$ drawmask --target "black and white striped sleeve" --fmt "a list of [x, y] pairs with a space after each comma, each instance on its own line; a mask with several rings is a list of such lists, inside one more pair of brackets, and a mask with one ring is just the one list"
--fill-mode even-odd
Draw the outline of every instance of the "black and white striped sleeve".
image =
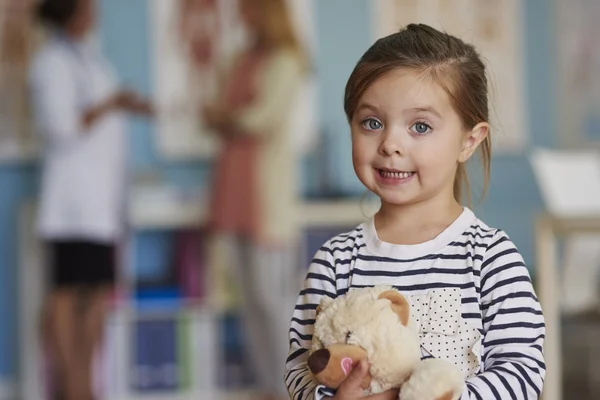
[[543, 352], [545, 333], [544, 318], [527, 269], [521, 256], [515, 246], [504, 232], [498, 230], [486, 251], [481, 268], [481, 306], [483, 322], [483, 354], [484, 372], [467, 380], [467, 388], [460, 400], [538, 400], [542, 389], [546, 370]]
[[316, 309], [323, 296], [336, 297], [335, 266], [331, 241], [327, 241], [316, 253], [311, 263], [302, 289], [299, 295], [294, 311], [289, 332], [289, 341], [290, 349], [285, 368], [285, 381], [291, 400], [319, 400], [334, 395], [323, 386], [319, 385], [311, 376], [306, 363], [311, 345], [315, 319]]

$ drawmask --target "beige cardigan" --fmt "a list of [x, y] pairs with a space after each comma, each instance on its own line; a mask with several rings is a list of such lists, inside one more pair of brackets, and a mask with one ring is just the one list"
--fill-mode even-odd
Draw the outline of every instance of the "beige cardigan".
[[297, 169], [298, 160], [291, 142], [291, 124], [292, 108], [303, 79], [303, 71], [302, 64], [296, 53], [288, 49], [282, 49], [273, 52], [265, 63], [257, 78], [257, 98], [236, 116], [236, 124], [249, 134], [260, 136], [263, 140], [260, 146], [258, 158], [258, 183], [260, 226], [261, 230], [260, 235], [261, 243], [272, 244], [286, 244], [297, 237], [297, 212], [299, 184]]

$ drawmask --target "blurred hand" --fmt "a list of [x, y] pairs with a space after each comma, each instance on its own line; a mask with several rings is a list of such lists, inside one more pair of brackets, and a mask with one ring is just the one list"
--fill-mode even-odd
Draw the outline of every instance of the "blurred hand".
[[118, 109], [137, 114], [146, 115], [150, 115], [155, 114], [152, 105], [145, 99], [140, 96], [136, 93], [132, 91], [128, 90], [121, 90], [115, 94], [112, 100], [114, 106]]
[[203, 119], [207, 125], [212, 126], [216, 126], [222, 124], [225, 118], [225, 111], [223, 107], [218, 104], [208, 104], [203, 107], [201, 114]]
[[153, 115], [154, 111], [150, 103], [142, 98], [134, 92], [126, 90], [121, 90], [106, 100], [84, 111], [82, 117], [82, 124], [85, 129], [88, 128], [105, 115], [116, 110], [121, 110], [137, 114], [147, 115], [148, 116]]
[[209, 104], [204, 107], [201, 112], [201, 115], [205, 124], [210, 128], [215, 130], [215, 134], [216, 133], [221, 136], [229, 136], [232, 131], [231, 127], [232, 119], [229, 111], [224, 107], [217, 103], [218, 104]]
[[363, 360], [358, 364], [356, 365], [342, 384], [337, 391], [336, 394], [333, 398], [333, 400], [353, 400], [357, 399], [372, 400], [398, 400], [398, 390], [396, 389], [370, 396], [364, 394], [364, 389], [360, 386], [368, 373], [369, 368], [368, 361]]

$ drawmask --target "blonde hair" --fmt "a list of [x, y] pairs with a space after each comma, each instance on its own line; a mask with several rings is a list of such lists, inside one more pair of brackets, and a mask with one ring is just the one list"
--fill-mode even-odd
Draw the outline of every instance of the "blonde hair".
[[259, 11], [261, 16], [263, 38], [272, 48], [287, 48], [293, 51], [304, 64], [308, 65], [308, 57], [298, 36], [295, 28], [293, 24], [286, 0], [241, 0], [244, 1], [252, 1]]

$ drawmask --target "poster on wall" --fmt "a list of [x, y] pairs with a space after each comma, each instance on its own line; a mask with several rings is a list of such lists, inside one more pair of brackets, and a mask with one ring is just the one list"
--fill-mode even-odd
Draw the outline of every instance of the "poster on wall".
[[[157, 110], [156, 132], [159, 151], [165, 158], [188, 159], [210, 158], [218, 147], [218, 143], [208, 128], [204, 125], [200, 115], [203, 105], [215, 98], [223, 72], [223, 62], [229, 59], [245, 45], [246, 36], [237, 11], [237, 0], [151, 0], [151, 25], [153, 29], [153, 95]], [[292, 18], [300, 36], [308, 47], [313, 47], [315, 42], [312, 15], [313, 0], [288, 0]], [[313, 105], [316, 99], [311, 99]]]
[[27, 86], [27, 73], [32, 56], [41, 39], [41, 29], [34, 21], [32, 17], [32, 8], [35, 4], [35, 0], [0, 0], [0, 65], [0, 162], [27, 160], [35, 156], [38, 142], [35, 137]]
[[374, 34], [377, 39], [397, 31], [402, 27], [410, 23], [425, 23], [437, 29], [447, 32], [475, 45], [482, 57], [488, 71], [489, 87], [490, 121], [493, 131], [493, 143], [494, 153], [517, 153], [523, 151], [529, 139], [528, 124], [525, 113], [526, 105], [524, 48], [524, 7], [523, 0], [372, 0]]
[[600, 148], [600, 47], [597, 42], [600, 37], [600, 2], [596, 0], [573, 0], [568, 2], [562, 1], [557, 2], [558, 35], [556, 35], [558, 46], [557, 54], [559, 83], [558, 104], [559, 141], [562, 146], [569, 148], [586, 148], [590, 146]]

